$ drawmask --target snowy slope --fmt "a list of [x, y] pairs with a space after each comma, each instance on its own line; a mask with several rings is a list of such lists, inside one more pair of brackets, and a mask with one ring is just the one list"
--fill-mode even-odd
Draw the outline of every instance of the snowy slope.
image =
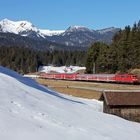
[[0, 66], [0, 139], [3, 140], [132, 140], [136, 140], [140, 139], [140, 124], [132, 122], [127, 121], [118, 117], [105, 114], [101, 112], [102, 108], [102, 103], [94, 100], [89, 100], [76, 98], [68, 96], [61, 95], [61, 94], [50, 90], [46, 88], [27, 78], [24, 78], [11, 71]]
[[112, 27], [108, 28], [102, 29], [101, 30], [97, 30], [100, 34], [104, 34], [110, 32], [114, 33], [113, 32], [115, 33], [116, 32], [116, 28]]

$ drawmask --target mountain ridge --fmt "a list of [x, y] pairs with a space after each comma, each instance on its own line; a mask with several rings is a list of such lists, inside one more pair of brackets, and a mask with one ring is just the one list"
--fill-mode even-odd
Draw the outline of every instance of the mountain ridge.
[[[121, 29], [119, 28], [112, 27], [99, 30], [95, 30], [82, 26], [76, 26], [78, 25], [68, 27], [66, 30], [58, 30], [40, 29], [38, 28], [33, 24], [32, 23], [25, 20], [26, 21], [13, 21], [8, 19], [4, 19], [0, 21], [0, 33], [12, 33], [23, 37], [27, 37], [33, 39], [35, 40], [33, 41], [46, 41], [58, 44], [64, 46], [65, 46], [69, 49], [70, 45], [72, 47], [73, 45], [73, 49], [75, 49], [79, 47], [87, 49], [93, 43], [99, 41], [99, 42], [103, 42], [109, 44], [112, 42], [112, 39], [115, 34]], [[57, 48], [56, 46], [55, 48]]]

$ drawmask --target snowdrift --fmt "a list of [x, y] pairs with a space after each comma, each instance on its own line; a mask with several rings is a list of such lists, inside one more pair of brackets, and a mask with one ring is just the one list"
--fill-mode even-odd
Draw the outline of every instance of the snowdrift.
[[34, 81], [30, 79], [23, 77], [12, 71], [8, 69], [4, 68], [0, 66], [0, 139], [3, 140], [132, 140], [130, 139], [136, 140], [140, 139], [140, 124], [138, 123], [128, 121], [115, 116], [109, 115], [102, 113], [102, 103], [95, 100], [90, 100], [82, 99], [64, 95], [51, 90], [38, 84]]

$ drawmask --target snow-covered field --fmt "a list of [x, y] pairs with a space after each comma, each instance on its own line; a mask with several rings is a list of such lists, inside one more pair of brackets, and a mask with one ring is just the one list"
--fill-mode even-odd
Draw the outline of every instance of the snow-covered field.
[[67, 66], [69, 67], [65, 66], [58, 67], [50, 66], [40, 66], [38, 70], [40, 72], [44, 72], [49, 73], [53, 72], [62, 73], [75, 73], [80, 70], [86, 70], [86, 68], [85, 67], [73, 66]]
[[30, 79], [21, 76], [12, 71], [11, 71], [0, 66], [0, 140], [140, 140], [140, 123], [130, 122], [115, 116], [102, 113], [102, 103], [98, 101], [94, 100], [81, 99], [79, 98], [63, 95], [48, 89], [38, 84], [34, 81]]

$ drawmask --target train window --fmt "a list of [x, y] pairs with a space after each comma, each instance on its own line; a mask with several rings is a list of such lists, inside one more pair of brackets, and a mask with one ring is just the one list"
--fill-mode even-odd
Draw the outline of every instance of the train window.
[[128, 75], [122, 75], [119, 77], [124, 78], [128, 78]]
[[134, 75], [132, 75], [132, 78], [138, 78]]

